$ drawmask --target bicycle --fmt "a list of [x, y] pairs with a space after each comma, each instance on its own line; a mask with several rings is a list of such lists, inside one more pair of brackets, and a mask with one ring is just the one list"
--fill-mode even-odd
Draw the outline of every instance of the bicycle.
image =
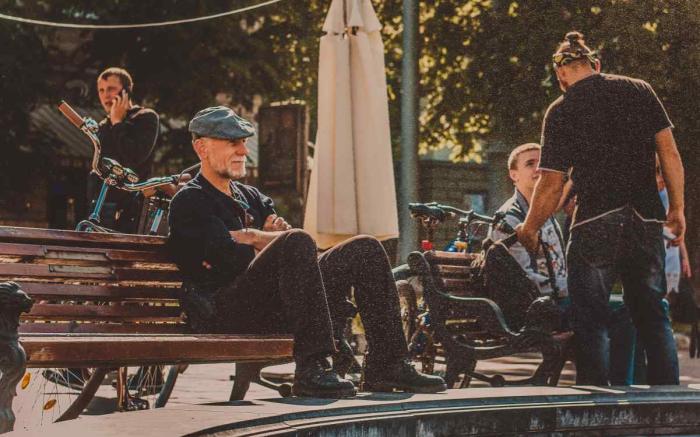
[[[99, 126], [93, 119], [81, 116], [63, 100], [58, 108], [63, 115], [89, 138], [93, 145], [93, 157], [91, 163], [91, 171], [103, 181], [94, 205], [87, 219], [80, 221], [74, 230], [84, 232], [114, 233], [115, 231], [104, 226], [101, 221], [101, 213], [107, 195], [110, 189], [120, 189], [128, 192], [143, 193], [148, 203], [144, 207], [148, 213], [139, 227], [142, 232], [151, 235], [157, 235], [169, 206], [169, 193], [173, 193], [185, 174], [197, 168], [199, 164], [189, 167], [176, 175], [152, 178], [139, 182], [138, 174], [113, 159], [101, 156], [101, 146], [97, 133]], [[163, 377], [164, 366], [141, 366], [130, 376], [126, 367], [117, 369], [116, 382], [112, 385], [116, 388], [119, 408], [127, 411], [151, 408], [151, 403], [145, 398], [159, 396], [154, 404], [156, 408], [164, 406], [171, 392], [177, 375], [172, 372], [182, 373], [187, 366], [180, 365], [171, 367], [167, 379]], [[36, 389], [46, 395], [47, 391], [54, 392], [41, 407], [43, 412], [64, 407], [67, 412], [73, 406], [77, 399], [66, 392], [60, 393], [59, 386], [75, 391], [82, 391], [101, 384], [110, 369], [57, 369], [44, 369], [41, 373], [44, 380], [53, 383], [53, 387], [40, 387]], [[31, 375], [27, 374], [27, 386], [32, 379]], [[151, 191], [147, 197], [145, 191]]]
[[[420, 244], [420, 250], [425, 251], [434, 250], [434, 232], [436, 228], [451, 219], [457, 218], [457, 236], [445, 247], [444, 252], [458, 252], [475, 261], [481, 256], [482, 244], [491, 231], [492, 226], [499, 219], [480, 214], [472, 210], [465, 210], [435, 202], [427, 203], [410, 203], [408, 207], [412, 217], [418, 221], [424, 229], [427, 237]], [[438, 353], [435, 336], [430, 324], [430, 312], [426, 307], [422, 295], [422, 288], [408, 265], [404, 264], [393, 270], [399, 296], [402, 324], [409, 347], [409, 354], [411, 358], [421, 361], [423, 373], [433, 373]], [[481, 232], [486, 225], [487, 232]]]

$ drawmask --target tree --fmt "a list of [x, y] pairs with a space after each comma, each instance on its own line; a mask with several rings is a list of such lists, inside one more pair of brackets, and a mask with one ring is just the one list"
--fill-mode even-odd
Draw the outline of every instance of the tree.
[[[421, 103], [420, 126], [421, 149], [449, 147], [455, 160], [480, 160], [487, 145], [499, 142], [509, 146], [538, 139], [544, 110], [560, 93], [551, 66], [551, 54], [567, 30], [579, 29], [602, 55], [604, 70], [646, 79], [655, 87], [677, 127], [675, 132], [686, 164], [691, 241], [699, 241], [699, 155], [694, 143], [700, 131], [694, 112], [700, 89], [700, 37], [694, 30], [700, 23], [700, 4], [693, 0], [553, 0], [534, 2], [495, 0], [436, 0], [420, 2], [420, 91]], [[288, 0], [244, 14], [179, 26], [119, 31], [91, 31], [82, 56], [75, 58], [72, 72], [57, 71], [46, 48], [56, 29], [0, 22], [0, 38], [7, 42], [0, 58], [0, 98], [4, 102], [0, 128], [14, 136], [2, 147], [14, 154], [26, 131], [26, 111], [39, 100], [55, 101], [63, 90], [61, 82], [78, 77], [92, 84], [99, 69], [109, 65], [125, 65], [136, 77], [136, 96], [147, 101], [168, 117], [188, 119], [196, 109], [211, 104], [217, 91], [232, 92], [235, 102], [250, 103], [256, 94], [270, 101], [294, 98], [307, 101], [315, 116], [318, 52], [321, 29], [330, 0]], [[1, 10], [23, 16], [67, 22], [112, 23], [163, 21], [217, 13], [253, 3], [249, 1], [204, 2], [195, 0], [173, 0], [156, 8], [144, 1], [98, 2], [94, 0], [58, 0], [32, 3], [0, 0]], [[383, 27], [393, 144], [400, 144], [400, 96], [402, 2], [373, 1]], [[187, 135], [181, 135], [173, 154], [185, 153]], [[97, 101], [91, 93], [86, 100]]]

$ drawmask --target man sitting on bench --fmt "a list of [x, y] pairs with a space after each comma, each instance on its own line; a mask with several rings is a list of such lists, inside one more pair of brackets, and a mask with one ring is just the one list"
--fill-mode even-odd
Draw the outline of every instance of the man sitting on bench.
[[[541, 250], [536, 254], [529, 253], [522, 244], [518, 242], [511, 246], [509, 251], [521, 266], [530, 280], [538, 289], [542, 295], [550, 295], [555, 289], [558, 296], [564, 300], [568, 307], [567, 275], [564, 251], [564, 241], [560, 227], [556, 220], [552, 215], [541, 229], [541, 238], [550, 252], [547, 258]], [[497, 214], [503, 215], [503, 220], [507, 226], [495, 226], [491, 236], [494, 241], [505, 238], [514, 231], [515, 227], [524, 221], [528, 211], [529, 203], [533, 193], [535, 184], [539, 176], [538, 166], [540, 161], [541, 147], [535, 143], [526, 143], [515, 148], [510, 154], [508, 160], [508, 166], [509, 176], [515, 187], [514, 195], [509, 199], [498, 209]], [[554, 282], [550, 277], [550, 272], [554, 272]]]
[[[347, 319], [354, 314], [354, 307], [347, 299], [352, 288], [365, 327], [370, 349], [364, 364], [361, 388], [366, 391], [438, 392], [446, 389], [443, 378], [418, 373], [407, 359], [407, 345], [401, 329], [399, 300], [386, 253], [377, 239], [365, 236], [354, 237], [318, 256], [315, 241], [304, 231], [290, 228], [286, 221], [275, 214], [272, 200], [253, 187], [234, 181], [245, 176], [246, 138], [254, 134], [253, 126], [228, 108], [219, 106], [200, 110], [189, 123], [194, 149], [201, 161], [201, 172], [172, 199], [169, 218], [170, 229], [169, 244], [170, 250], [184, 277], [185, 294], [182, 305], [194, 331], [204, 333], [269, 334], [293, 333], [294, 337], [294, 357], [296, 364], [293, 391], [296, 396], [335, 397], [352, 396], [357, 392], [352, 382], [342, 378], [352, 357], [352, 351], [342, 337]], [[327, 359], [333, 356], [333, 368]]]

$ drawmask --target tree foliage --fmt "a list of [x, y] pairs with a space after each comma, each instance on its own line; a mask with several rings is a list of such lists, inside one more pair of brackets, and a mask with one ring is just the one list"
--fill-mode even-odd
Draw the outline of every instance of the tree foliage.
[[[694, 143], [700, 131], [695, 113], [700, 91], [700, 35], [695, 31], [700, 23], [700, 4], [695, 0], [552, 0], [532, 2], [500, 0], [433, 0], [420, 2], [420, 127], [421, 149], [450, 147], [455, 160], [479, 160], [488, 144], [499, 143], [509, 146], [538, 139], [544, 110], [560, 93], [551, 66], [551, 53], [568, 30], [582, 30], [590, 44], [601, 52], [604, 71], [639, 77], [650, 82], [661, 97], [677, 127], [675, 132], [686, 163], [691, 213], [698, 208], [698, 151]], [[64, 30], [0, 22], [0, 42], [4, 43], [0, 60], [0, 96], [3, 106], [0, 127], [7, 134], [2, 146], [7, 154], [23, 143], [28, 109], [39, 101], [54, 101], [63, 95], [65, 82], [78, 78], [91, 85], [85, 102], [97, 102], [92, 87], [97, 71], [111, 64], [128, 67], [136, 79], [136, 95], [169, 116], [187, 118], [197, 109], [212, 103], [217, 92], [231, 92], [235, 103], [251, 104], [256, 94], [269, 100], [304, 99], [315, 108], [319, 39], [329, 0], [288, 0], [245, 14], [179, 26], [117, 31], [75, 31], [86, 40], [79, 54], [57, 66], [56, 54], [49, 49]], [[180, 0], [159, 3], [131, 0], [108, 2], [92, 0], [0, 0], [1, 10], [21, 16], [67, 22], [116, 23], [170, 20], [220, 12], [255, 3], [251, 0], [202, 1]], [[400, 144], [400, 80], [402, 53], [402, 2], [373, 1], [383, 25], [393, 144]]]

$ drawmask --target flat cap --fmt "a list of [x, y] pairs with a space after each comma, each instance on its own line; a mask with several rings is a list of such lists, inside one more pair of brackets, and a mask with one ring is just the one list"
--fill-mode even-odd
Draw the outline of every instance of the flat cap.
[[189, 131], [199, 136], [203, 137], [235, 140], [252, 136], [255, 134], [255, 129], [251, 123], [238, 115], [230, 108], [223, 106], [215, 106], [206, 108], [196, 113], [189, 124]]

